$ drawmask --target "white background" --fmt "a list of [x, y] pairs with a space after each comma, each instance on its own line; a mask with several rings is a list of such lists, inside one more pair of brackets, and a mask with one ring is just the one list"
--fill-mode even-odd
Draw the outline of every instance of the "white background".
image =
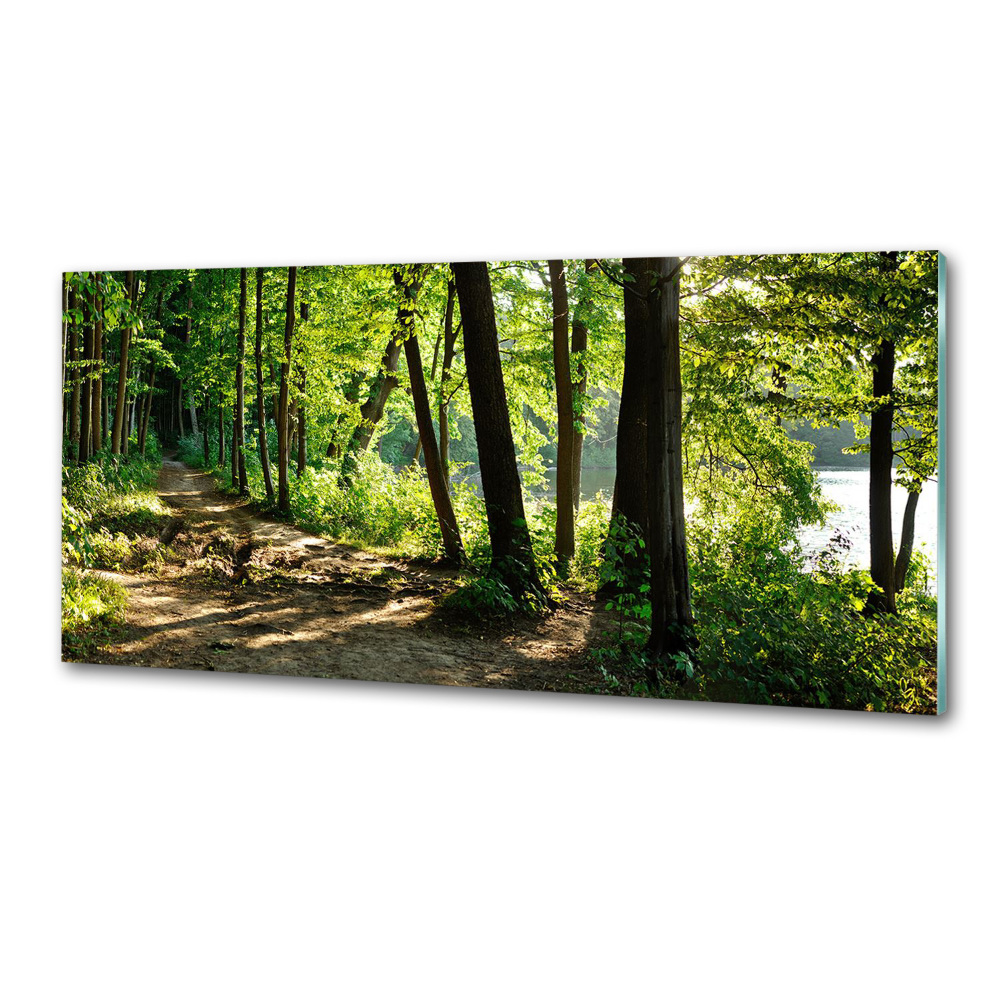
[[[20, 998], [605, 997], [981, 997], [995, 988], [997, 734], [995, 472], [997, 373], [996, 23], [990, 6], [961, 2], [801, 4], [398, 3], [369, 4], [227, 3], [17, 5], [5, 11], [3, 72], [4, 614], [0, 986]], [[71, 666], [58, 663], [58, 273], [65, 269], [935, 247], [950, 255], [952, 708], [943, 720]]]

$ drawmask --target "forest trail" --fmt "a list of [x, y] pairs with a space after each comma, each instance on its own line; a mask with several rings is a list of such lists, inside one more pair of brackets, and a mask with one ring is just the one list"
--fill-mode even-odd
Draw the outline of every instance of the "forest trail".
[[105, 573], [128, 588], [129, 606], [123, 635], [105, 649], [101, 662], [172, 668], [539, 690], [593, 691], [602, 680], [585, 653], [613, 623], [590, 599], [572, 595], [547, 616], [492, 624], [445, 613], [435, 601], [454, 586], [454, 573], [429, 565], [374, 555], [309, 534], [293, 526], [254, 513], [246, 502], [216, 490], [211, 476], [168, 457], [159, 474], [158, 495], [175, 513], [159, 538], [162, 545], [169, 543], [168, 557], [157, 576]]

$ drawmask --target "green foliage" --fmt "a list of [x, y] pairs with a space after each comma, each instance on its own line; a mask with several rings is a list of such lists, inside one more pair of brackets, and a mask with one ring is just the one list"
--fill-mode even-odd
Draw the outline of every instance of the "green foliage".
[[70, 567], [62, 569], [62, 628], [64, 633], [79, 633], [85, 630], [116, 623], [121, 620], [127, 603], [127, 592], [120, 584], [92, 572], [82, 572]]
[[156, 536], [168, 512], [154, 491], [160, 460], [159, 450], [154, 439], [149, 442], [146, 460], [135, 454], [127, 459], [104, 455], [82, 466], [68, 465], [63, 468], [62, 518], [64, 559], [74, 565], [90, 568], [119, 569], [153, 569], [162, 561], [162, 555], [148, 540]]

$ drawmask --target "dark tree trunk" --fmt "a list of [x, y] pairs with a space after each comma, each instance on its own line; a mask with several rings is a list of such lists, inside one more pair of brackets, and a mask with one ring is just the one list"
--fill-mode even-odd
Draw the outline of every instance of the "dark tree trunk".
[[93, 383], [91, 378], [94, 340], [93, 328], [95, 311], [95, 296], [91, 293], [85, 300], [85, 307], [89, 315], [84, 325], [84, 341], [81, 373], [80, 424], [77, 463], [87, 462], [90, 458], [92, 441], [91, 422], [93, 409], [91, 403]]
[[237, 480], [233, 486], [238, 486], [240, 494], [246, 497], [249, 493], [244, 453], [245, 437], [244, 419], [245, 411], [244, 386], [244, 360], [246, 344], [247, 280], [247, 268], [242, 268], [240, 272], [240, 296], [237, 341], [236, 394], [234, 429], [234, 450], [237, 456]]
[[906, 577], [910, 563], [914, 544], [915, 528], [915, 517], [920, 491], [908, 492], [903, 519], [900, 546], [895, 560], [894, 581], [896, 594], [901, 593], [905, 588]]
[[[579, 509], [581, 492], [582, 464], [582, 456], [585, 432], [585, 422], [587, 383], [585, 356], [588, 343], [588, 316], [590, 305], [589, 289], [585, 286], [574, 315], [571, 337], [571, 357], [570, 366], [573, 383], [573, 413], [574, 423], [573, 446], [573, 503], [575, 511]], [[585, 265], [586, 273], [585, 281], [597, 269], [595, 260], [587, 260]]]
[[203, 451], [204, 463], [206, 467], [210, 466], [210, 453], [209, 430], [208, 431], [209, 419], [208, 417], [210, 404], [209, 399], [209, 394], [206, 392], [203, 397], [203, 418], [202, 423]]
[[145, 407], [139, 434], [139, 446], [142, 457], [145, 457], [146, 446], [149, 426], [151, 416], [154, 392], [156, 372], [156, 364], [153, 362], [150, 369], [150, 380], [148, 393], [146, 398]]
[[452, 263], [464, 330], [466, 368], [479, 453], [483, 489], [492, 553], [493, 568], [514, 594], [523, 594], [528, 588], [540, 590], [530, 537], [527, 527], [503, 377], [490, 279], [486, 262]]
[[[128, 366], [128, 357], [131, 329], [129, 323], [123, 323], [120, 338], [119, 361], [119, 374], [116, 397], [116, 403], [112, 434], [112, 454], [121, 454], [125, 413]], [[134, 309], [136, 300], [136, 288], [137, 284], [135, 271], [128, 271], [126, 278], [126, 289], [129, 296], [130, 309]]]
[[414, 268], [405, 276], [396, 271], [394, 277], [402, 299], [397, 314], [397, 323], [403, 340], [416, 418], [424, 454], [429, 485], [442, 536], [446, 559], [457, 564], [464, 562], [464, 554], [458, 525], [441, 467], [415, 326], [416, 301], [421, 283]]
[[102, 432], [103, 369], [103, 299], [101, 295], [101, 281], [99, 271], [95, 277], [97, 291], [95, 292], [94, 305], [95, 312], [94, 325], [93, 356], [91, 395], [91, 454], [95, 454], [103, 448]]
[[265, 413], [262, 348], [263, 326], [263, 311], [262, 306], [263, 296], [264, 268], [257, 268], [256, 275], [255, 326], [255, 357], [259, 448], [261, 464], [267, 500], [272, 503], [274, 494], [270, 468]]
[[555, 535], [555, 555], [559, 574], [565, 578], [575, 551], [574, 496], [574, 474], [573, 455], [574, 443], [573, 390], [570, 371], [569, 346], [569, 309], [564, 260], [549, 260], [548, 265], [553, 307], [553, 357], [557, 410], [556, 526]]
[[69, 414], [69, 395], [67, 391], [67, 381], [68, 363], [70, 351], [69, 340], [69, 281], [65, 272], [62, 281], [62, 350], [61, 354], [62, 372], [61, 386], [62, 390], [62, 433], [64, 440], [68, 436]]
[[226, 433], [225, 424], [226, 424], [223, 400], [223, 396], [220, 390], [217, 399], [218, 433], [218, 467], [220, 471], [225, 467], [226, 461]]
[[[306, 414], [305, 401], [306, 379], [306, 369], [304, 363], [300, 355], [298, 366], [298, 382], [297, 386], [299, 394], [296, 410], [297, 422], [297, 450], [296, 475], [300, 477], [305, 470], [307, 461]], [[303, 309], [307, 307], [307, 303], [302, 303]]]
[[438, 421], [439, 425], [440, 457], [443, 475], [447, 483], [450, 477], [449, 466], [449, 453], [450, 439], [448, 411], [449, 403], [446, 391], [451, 375], [451, 368], [454, 358], [457, 333], [454, 323], [455, 283], [449, 279], [447, 301], [444, 326], [444, 351], [442, 359]]
[[647, 649], [655, 659], [693, 650], [694, 642], [685, 530], [682, 473], [682, 403], [679, 324], [679, 280], [680, 262], [677, 257], [648, 258], [652, 278], [647, 311], [649, 324], [647, 377], [648, 393], [647, 470], [648, 551], [650, 564], [651, 633]]
[[[70, 322], [69, 333], [69, 342], [70, 358], [73, 363], [72, 372], [72, 387], [70, 403], [69, 432], [70, 444], [78, 449], [80, 434], [80, 400], [81, 396], [80, 359], [80, 346], [79, 325], [74, 319]], [[71, 289], [68, 298], [68, 308], [74, 316], [77, 306], [77, 298], [75, 289]]]
[[646, 377], [648, 326], [648, 260], [643, 257], [623, 260], [626, 285], [624, 296], [625, 350], [623, 379], [616, 449], [615, 501], [612, 510], [612, 518], [619, 516], [637, 526], [644, 536], [648, 525], [646, 490], [647, 446], [647, 381]]
[[289, 267], [288, 272], [285, 317], [284, 346], [281, 364], [277, 426], [278, 436], [278, 447], [279, 509], [283, 512], [288, 512], [290, 505], [288, 477], [289, 453], [289, 375], [295, 316], [295, 299], [296, 267]]
[[[192, 434], [196, 436], [200, 433], [194, 392], [189, 390], [193, 387], [189, 387], [188, 399], [190, 419], [192, 430]], [[185, 345], [189, 345], [191, 340], [193, 300], [190, 293], [190, 289], [193, 288], [193, 278], [189, 286], [189, 295], [187, 301], [187, 310], [185, 340]]]
[[[872, 380], [874, 405], [871, 417], [870, 436], [870, 482], [869, 487], [871, 564], [870, 571], [873, 582], [879, 590], [870, 591], [866, 609], [870, 612], [895, 613], [895, 564], [893, 540], [891, 495], [893, 451], [892, 433], [894, 412], [892, 396], [894, 382], [895, 356], [895, 341], [889, 337], [878, 344], [872, 356]], [[895, 269], [895, 254], [882, 254], [880, 269], [884, 274]]]

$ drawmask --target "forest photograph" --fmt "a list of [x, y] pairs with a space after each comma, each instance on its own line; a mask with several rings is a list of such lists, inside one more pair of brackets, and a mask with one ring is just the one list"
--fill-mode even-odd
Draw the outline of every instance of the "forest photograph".
[[940, 458], [939, 303], [945, 260], [932, 250], [67, 272], [62, 276], [62, 655], [69, 662], [934, 715], [945, 707], [938, 651]]

